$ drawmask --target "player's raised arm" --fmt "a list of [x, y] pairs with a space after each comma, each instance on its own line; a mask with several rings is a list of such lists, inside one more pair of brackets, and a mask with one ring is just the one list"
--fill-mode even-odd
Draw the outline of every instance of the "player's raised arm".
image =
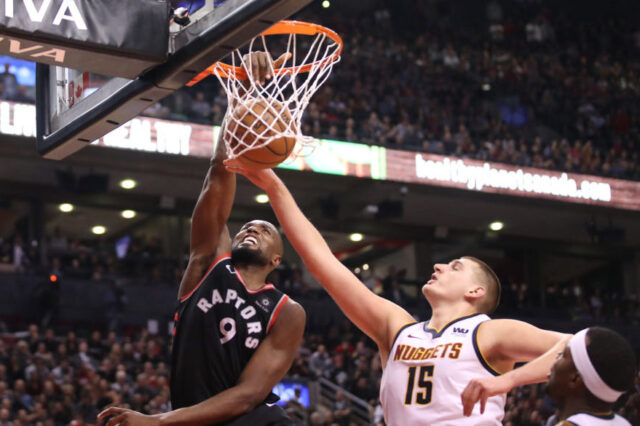
[[222, 163], [226, 156], [225, 146], [222, 140], [219, 140], [215, 155], [211, 158], [210, 166], [204, 181], [202, 189], [192, 216], [191, 228], [190, 253], [189, 262], [184, 274], [179, 291], [179, 299], [190, 292], [205, 273], [207, 268], [217, 255], [230, 251], [230, 239], [226, 225], [234, 201], [236, 186], [236, 179], [234, 174], [227, 171]]
[[403, 325], [415, 321], [405, 310], [389, 301], [374, 294], [335, 257], [321, 235], [301, 211], [287, 188], [272, 170], [246, 170], [237, 162], [226, 161], [228, 168], [243, 174], [255, 184], [267, 192], [271, 204], [286, 235], [313, 275], [330, 294], [350, 320], [378, 344], [385, 359], [396, 333]]
[[[556, 358], [563, 350], [571, 335], [540, 329], [525, 322], [514, 320], [493, 320], [482, 323], [478, 331], [478, 346], [483, 356], [487, 362], [497, 368], [498, 372], [507, 371], [506, 373], [492, 378], [478, 379], [472, 380], [465, 389], [461, 396], [465, 416], [471, 415], [474, 405], [480, 401], [482, 413], [487, 399], [491, 396], [507, 392], [515, 387], [546, 381], [552, 365]], [[514, 370], [513, 365], [519, 362], [528, 362], [523, 366]]]

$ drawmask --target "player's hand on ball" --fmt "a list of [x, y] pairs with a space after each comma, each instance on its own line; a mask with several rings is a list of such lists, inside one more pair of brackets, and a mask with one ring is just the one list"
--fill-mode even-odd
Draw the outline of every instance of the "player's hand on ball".
[[498, 377], [473, 379], [469, 383], [466, 387], [461, 396], [464, 416], [470, 416], [471, 415], [475, 405], [479, 401], [480, 403], [480, 412], [484, 414], [487, 399], [492, 396], [508, 392], [512, 387], [507, 379], [502, 376], [496, 376]]
[[292, 56], [290, 52], [286, 52], [273, 62], [271, 55], [267, 52], [253, 52], [243, 56], [243, 64], [250, 78], [254, 80], [256, 84], [264, 85], [266, 81], [272, 78], [272, 74], [274, 70], [279, 68]]
[[115, 426], [119, 425], [126, 426], [160, 426], [160, 419], [156, 416], [145, 415], [135, 411], [128, 409], [116, 407], [111, 407], [98, 414], [98, 419], [101, 420], [111, 416], [113, 416], [104, 426]]
[[251, 169], [244, 167], [240, 161], [236, 159], [228, 159], [224, 161], [225, 168], [230, 172], [241, 174], [248, 178], [253, 184], [266, 191], [278, 182], [278, 178], [272, 169]]

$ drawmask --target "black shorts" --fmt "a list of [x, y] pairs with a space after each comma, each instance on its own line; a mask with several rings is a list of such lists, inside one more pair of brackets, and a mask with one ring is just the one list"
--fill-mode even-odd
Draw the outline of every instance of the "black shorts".
[[281, 407], [277, 405], [269, 406], [265, 404], [261, 404], [250, 412], [224, 424], [224, 426], [290, 426], [294, 424]]

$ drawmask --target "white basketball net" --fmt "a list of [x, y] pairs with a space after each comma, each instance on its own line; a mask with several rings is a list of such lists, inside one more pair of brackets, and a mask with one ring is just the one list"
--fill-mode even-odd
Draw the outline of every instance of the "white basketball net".
[[[292, 155], [300, 156], [307, 148], [313, 148], [316, 140], [312, 137], [303, 135], [301, 129], [301, 119], [311, 97], [329, 76], [334, 64], [339, 61], [339, 44], [322, 32], [313, 36], [292, 34], [280, 36], [288, 39], [285, 52], [289, 52], [292, 56], [283, 63], [278, 72], [269, 63], [271, 78], [261, 85], [255, 81], [248, 55], [244, 56], [238, 49], [231, 54], [230, 66], [245, 68], [248, 79], [241, 79], [244, 75], [237, 75], [235, 68], [223, 68], [220, 63], [215, 64], [215, 73], [227, 93], [228, 107], [222, 125], [222, 139], [225, 143], [228, 158], [237, 158], [249, 150], [261, 148], [280, 138], [291, 138], [297, 142]], [[259, 36], [250, 41], [248, 53], [259, 51], [269, 52], [264, 36]], [[300, 68], [308, 64], [312, 64], [307, 73], [301, 72]], [[298, 49], [306, 49], [304, 54], [299, 54]], [[256, 103], [261, 104], [259, 108], [255, 108]]]

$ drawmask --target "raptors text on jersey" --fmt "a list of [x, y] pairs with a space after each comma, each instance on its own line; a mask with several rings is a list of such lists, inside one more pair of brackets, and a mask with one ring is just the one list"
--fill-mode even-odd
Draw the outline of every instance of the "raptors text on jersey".
[[[288, 297], [269, 283], [257, 290], [248, 290], [240, 273], [234, 267], [229, 255], [224, 255], [215, 260], [199, 284], [188, 294], [181, 299], [175, 315], [175, 324], [172, 353], [171, 388], [172, 409], [194, 405], [234, 386], [247, 363], [259, 345], [266, 337]], [[273, 402], [277, 398], [272, 393], [266, 402]]]

